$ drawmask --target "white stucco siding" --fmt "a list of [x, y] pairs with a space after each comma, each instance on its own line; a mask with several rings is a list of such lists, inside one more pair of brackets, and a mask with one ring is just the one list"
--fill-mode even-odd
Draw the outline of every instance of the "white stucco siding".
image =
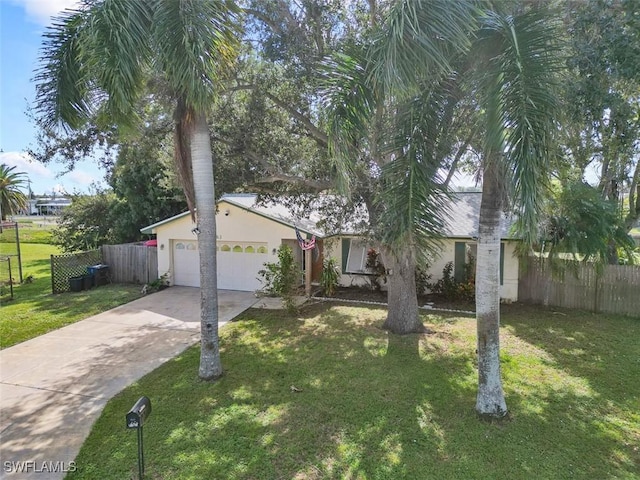
[[[274, 251], [281, 245], [283, 239], [296, 240], [295, 229], [255, 213], [250, 212], [225, 202], [220, 202], [218, 214], [216, 216], [218, 241], [247, 241], [266, 242], [268, 246], [270, 261], [277, 261], [277, 256]], [[227, 210], [229, 214], [226, 215]]]
[[[517, 241], [503, 241], [504, 247], [504, 265], [502, 285], [500, 287], [500, 297], [506, 301], [510, 302], [514, 302], [518, 300], [519, 260], [515, 252]], [[445, 239], [442, 244], [442, 249], [439, 256], [433, 258], [428, 273], [432, 275], [430, 282], [435, 282], [442, 278], [442, 273], [445, 266], [448, 262], [455, 260], [455, 246], [456, 242], [463, 242], [466, 244], [474, 244], [475, 240], [460, 238], [462, 239]]]
[[[518, 300], [518, 289], [519, 259], [515, 253], [516, 241], [503, 241], [504, 247], [504, 260], [503, 281], [500, 287], [500, 297], [506, 301], [513, 302]], [[333, 237], [325, 241], [325, 249], [326, 255], [334, 258], [340, 269], [340, 285], [344, 286], [359, 285], [368, 285], [366, 277], [361, 275], [351, 275], [343, 272], [343, 245], [342, 238], [356, 238], [354, 237]], [[470, 239], [445, 239], [442, 243], [442, 248], [439, 256], [433, 258], [428, 273], [432, 275], [430, 282], [435, 282], [441, 278], [443, 270], [446, 264], [455, 259], [455, 242], [476, 243]]]
[[172, 222], [157, 227], [156, 234], [158, 249], [158, 272], [160, 276], [168, 273], [171, 284], [175, 284], [175, 280], [172, 266], [173, 262], [172, 251], [174, 247], [173, 240], [197, 240], [197, 236], [190, 231], [196, 226], [191, 222], [191, 217], [187, 215]]
[[[223, 201], [219, 203], [218, 212], [216, 216], [218, 249], [222, 244], [227, 244], [232, 247], [237, 244], [244, 246], [251, 244], [266, 246], [267, 252], [263, 259], [272, 262], [278, 261], [276, 251], [281, 244], [283, 239], [296, 239], [295, 229]], [[173, 250], [176, 241], [185, 240], [197, 240], [197, 236], [191, 231], [196, 227], [189, 214], [154, 228], [158, 244], [158, 270], [160, 275], [169, 272], [170, 283], [175, 284], [175, 270]]]

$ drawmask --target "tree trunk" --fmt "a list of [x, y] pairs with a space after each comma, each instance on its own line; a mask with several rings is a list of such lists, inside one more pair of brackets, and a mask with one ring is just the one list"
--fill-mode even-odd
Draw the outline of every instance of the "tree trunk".
[[631, 179], [628, 199], [629, 205], [629, 211], [625, 218], [625, 225], [628, 232], [633, 228], [640, 217], [640, 162], [638, 162], [633, 175]]
[[508, 413], [501, 382], [499, 333], [500, 317], [499, 271], [500, 253], [500, 224], [502, 197], [496, 161], [489, 161], [485, 167], [479, 223], [479, 233], [477, 249], [476, 280], [477, 351], [478, 355], [478, 388], [476, 410], [483, 417], [502, 417]]
[[213, 163], [208, 126], [204, 113], [198, 111], [195, 115], [193, 131], [190, 139], [196, 207], [200, 268], [201, 324], [201, 350], [199, 372], [199, 377], [204, 380], [214, 380], [220, 377], [223, 372], [220, 358], [218, 328], [217, 264], [216, 251], [216, 224], [215, 213], [216, 209], [215, 198], [213, 168]]
[[414, 256], [409, 250], [395, 253], [384, 247], [382, 252], [385, 266], [389, 272], [387, 276], [388, 292], [388, 315], [382, 327], [392, 333], [399, 334], [420, 333], [426, 331], [418, 313], [418, 309], [415, 276], [416, 264]]

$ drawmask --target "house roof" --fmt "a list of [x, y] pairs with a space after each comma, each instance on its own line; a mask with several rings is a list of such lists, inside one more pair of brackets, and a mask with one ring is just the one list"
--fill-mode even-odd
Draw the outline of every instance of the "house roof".
[[[274, 202], [257, 203], [257, 194], [224, 194], [217, 203], [227, 203], [293, 228], [297, 227], [303, 233], [324, 237], [329, 235], [319, 225], [322, 219], [319, 212], [315, 212], [303, 217], [294, 214], [291, 209], [282, 203]], [[445, 236], [451, 238], [476, 238], [478, 234], [478, 227], [481, 197], [481, 192], [458, 192], [453, 194], [446, 222]], [[180, 214], [140, 229], [142, 234], [154, 234], [156, 228], [189, 215], [189, 211]], [[509, 232], [515, 220], [503, 214], [501, 239], [514, 238]], [[348, 224], [343, 230], [342, 234], [357, 234]]]
[[[313, 213], [305, 218], [298, 217], [293, 214], [289, 208], [282, 204], [274, 202], [262, 204], [257, 202], [257, 194], [224, 194], [217, 203], [219, 208], [221, 203], [227, 203], [277, 222], [292, 228], [297, 227], [303, 234], [315, 235], [319, 237], [324, 237], [325, 233], [317, 227], [317, 223], [321, 220], [319, 214]], [[153, 234], [158, 227], [188, 216], [189, 212], [187, 211], [145, 227], [139, 230], [144, 234]]]
[[188, 211], [176, 215], [155, 223], [151, 225], [141, 228], [140, 231], [143, 234], [156, 234], [155, 230], [156, 228], [187, 216], [189, 213]]
[[[453, 201], [449, 207], [449, 214], [446, 219], [446, 236], [452, 238], [478, 238], [478, 233], [479, 217], [482, 192], [457, 192], [453, 194]], [[513, 225], [515, 221], [514, 217], [503, 213], [501, 217], [501, 239], [515, 238], [511, 231]]]
[[294, 214], [289, 207], [281, 203], [273, 202], [257, 203], [257, 194], [226, 194], [221, 197], [220, 202], [224, 201], [228, 203], [291, 227], [296, 227], [302, 232], [321, 237], [326, 236], [326, 233], [317, 226], [321, 219], [319, 212], [312, 212], [309, 216], [303, 217]]

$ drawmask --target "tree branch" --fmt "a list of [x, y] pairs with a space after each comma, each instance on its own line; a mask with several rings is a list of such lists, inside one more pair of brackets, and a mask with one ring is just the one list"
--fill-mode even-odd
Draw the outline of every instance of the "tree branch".
[[333, 188], [330, 182], [308, 179], [296, 176], [279, 173], [272, 173], [271, 175], [262, 178], [256, 182], [257, 184], [283, 182], [294, 185], [298, 185], [319, 192]]
[[284, 33], [280, 25], [279, 25], [266, 15], [262, 12], [258, 10], [250, 8], [244, 8], [243, 11], [249, 15], [253, 16], [264, 23], [275, 32], [280, 34]]
[[459, 148], [453, 161], [450, 168], [444, 183], [444, 187], [448, 189], [448, 187], [457, 169], [457, 165], [461, 159], [463, 154], [466, 152], [472, 140], [475, 133], [475, 130], [470, 133], [470, 134], [464, 141], [463, 145]]
[[265, 92], [266, 97], [271, 100], [274, 104], [287, 112], [305, 127], [310, 134], [322, 148], [328, 148], [328, 136], [312, 123], [310, 119], [277, 97], [267, 92]]
[[[279, 24], [271, 18], [265, 13], [259, 10], [251, 8], [243, 8], [244, 12], [253, 16], [264, 23], [275, 32], [281, 35], [285, 33], [285, 29], [283, 29], [281, 24]], [[280, 12], [280, 18], [284, 19], [290, 30], [291, 29], [299, 29], [300, 26], [298, 20], [292, 15], [287, 2], [279, 1], [278, 5]]]
[[[324, 148], [328, 148], [328, 136], [321, 130], [306, 116], [279, 98], [272, 94], [265, 91], [264, 93], [267, 98], [278, 107], [284, 110], [299, 122], [307, 131], [320, 147]], [[254, 84], [239, 84], [235, 86], [226, 88], [224, 92], [234, 92], [244, 90], [254, 90], [260, 88]]]
[[[320, 180], [315, 180], [287, 174], [282, 172], [274, 172], [271, 165], [264, 157], [249, 149], [242, 149], [241, 153], [256, 163], [260, 164], [266, 173], [258, 180], [253, 183], [258, 184], [270, 184], [280, 182], [301, 186], [314, 191], [319, 192], [331, 189], [333, 186], [331, 182]], [[236, 147], [235, 143], [226, 139], [219, 137], [214, 137], [214, 140], [230, 147]]]

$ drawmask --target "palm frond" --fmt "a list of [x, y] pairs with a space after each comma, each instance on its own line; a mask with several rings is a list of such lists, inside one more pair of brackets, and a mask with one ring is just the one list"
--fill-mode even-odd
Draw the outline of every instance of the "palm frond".
[[448, 196], [437, 176], [437, 169], [427, 161], [419, 156], [413, 149], [409, 148], [403, 155], [399, 156], [385, 166], [382, 171], [383, 191], [377, 200], [380, 205], [380, 224], [384, 227], [375, 235], [384, 244], [392, 247], [414, 248], [419, 261], [422, 265], [441, 248], [445, 224], [443, 218], [447, 211]]
[[416, 78], [434, 78], [451, 72], [450, 60], [457, 54], [465, 54], [471, 45], [470, 32], [474, 30], [478, 15], [475, 3], [471, 0], [402, 0], [394, 4], [384, 20], [384, 27], [378, 33], [368, 54], [373, 67], [371, 72], [372, 78], [384, 84], [385, 88], [394, 91], [402, 91], [413, 85]]
[[47, 128], [61, 126], [65, 129], [77, 129], [100, 109], [105, 110], [111, 119], [123, 125], [133, 123], [134, 115], [133, 105], [142, 84], [145, 66], [148, 61], [151, 18], [149, 3], [135, 0], [84, 0], [77, 9], [64, 11], [45, 32], [40, 58], [41, 66], [36, 72], [36, 110]]
[[103, 94], [105, 101], [104, 110], [121, 125], [131, 125], [135, 123], [136, 116], [134, 106], [142, 86], [151, 51], [150, 38], [152, 13], [150, 9], [150, 3], [136, 0], [105, 0], [101, 2], [94, 2], [86, 35], [80, 50], [86, 50], [85, 57], [97, 86]]
[[408, 248], [417, 253], [421, 262], [440, 247], [447, 201], [442, 179], [437, 175], [440, 167], [453, 148], [455, 135], [448, 131], [459, 95], [455, 76], [432, 79], [419, 84], [420, 94], [402, 100], [389, 94], [383, 95], [379, 82], [373, 82], [370, 71], [371, 62], [364, 46], [348, 55], [337, 55], [328, 66], [329, 85], [325, 90], [325, 98], [330, 112], [329, 117], [330, 143], [338, 171], [343, 172], [344, 184], [352, 183], [361, 168], [367, 169], [368, 188], [375, 190], [376, 201], [373, 206], [382, 229], [371, 233], [386, 246]]
[[238, 41], [239, 10], [234, 2], [226, 0], [195, 0], [167, 1], [155, 0], [153, 22], [153, 39], [157, 50], [155, 54], [158, 70], [163, 72], [176, 95], [182, 97], [188, 106], [198, 109], [205, 108], [212, 100], [212, 94], [215, 90], [216, 79], [228, 71], [230, 66], [235, 60], [239, 46]]
[[481, 73], [485, 94], [483, 100], [486, 113], [486, 149], [497, 154], [488, 157], [500, 158], [505, 162], [504, 171], [513, 179], [512, 192], [514, 202], [518, 205], [521, 229], [520, 234], [527, 244], [534, 244], [536, 237], [536, 220], [542, 210], [541, 194], [546, 184], [559, 111], [557, 74], [562, 67], [561, 49], [558, 43], [558, 26], [544, 9], [532, 9], [522, 14], [513, 16], [488, 13], [479, 32], [476, 44], [485, 63]]
[[602, 264], [608, 262], [610, 254], [618, 248], [626, 252], [629, 258], [634, 258], [630, 253], [635, 247], [635, 243], [626, 230], [616, 203], [603, 198], [596, 188], [581, 182], [564, 184], [561, 192], [549, 201], [546, 216], [542, 222], [541, 237], [541, 244], [552, 262], [570, 254], [576, 259]]
[[36, 90], [35, 109], [42, 120], [45, 127], [50, 128], [61, 126], [66, 129], [79, 127], [91, 114], [91, 108], [87, 100], [91, 87], [82, 53], [83, 33], [86, 27], [86, 16], [84, 10], [66, 10], [53, 20], [52, 25], [45, 30], [39, 58], [40, 66], [35, 73]]
[[448, 120], [449, 86], [447, 82], [429, 84], [419, 95], [396, 106], [394, 118], [389, 122], [389, 130], [385, 135], [387, 142], [381, 148], [381, 153], [392, 160], [382, 168], [382, 187], [379, 199], [383, 231], [378, 234], [387, 245], [413, 245], [423, 261], [440, 249], [445, 225], [444, 218], [448, 212], [449, 197], [439, 172], [445, 158], [451, 151], [453, 144], [450, 138], [442, 132], [442, 127]]
[[372, 125], [376, 103], [376, 96], [374, 90], [368, 82], [367, 64], [362, 49], [352, 48], [349, 53], [336, 54], [324, 63], [324, 73], [323, 100], [328, 112], [329, 146], [332, 160], [338, 174], [338, 188], [345, 194], [349, 193], [356, 163], [366, 148]]
[[27, 204], [27, 196], [19, 189], [27, 183], [26, 173], [14, 171], [18, 168], [14, 166], [10, 167], [5, 164], [0, 164], [0, 206], [3, 221], [7, 215], [14, 214], [26, 208]]

